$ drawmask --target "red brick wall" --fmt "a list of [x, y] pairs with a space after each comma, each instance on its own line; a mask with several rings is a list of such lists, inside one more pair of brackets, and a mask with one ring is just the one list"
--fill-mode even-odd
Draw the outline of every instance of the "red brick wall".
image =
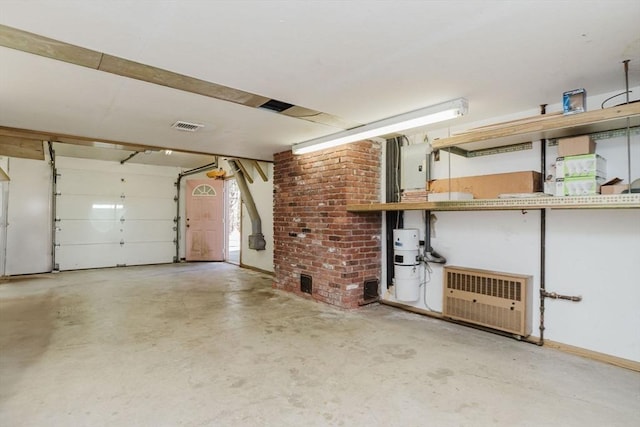
[[378, 142], [363, 141], [313, 153], [296, 156], [290, 151], [275, 154], [274, 171], [274, 264], [275, 278], [274, 287], [309, 297], [300, 291], [300, 274], [306, 274], [312, 276], [313, 286], [311, 298], [345, 308], [355, 308], [363, 299], [363, 285], [365, 280], [375, 279], [380, 280], [381, 252], [381, 217], [380, 213], [354, 214], [346, 211], [346, 204], [376, 202], [380, 200], [381, 147]]

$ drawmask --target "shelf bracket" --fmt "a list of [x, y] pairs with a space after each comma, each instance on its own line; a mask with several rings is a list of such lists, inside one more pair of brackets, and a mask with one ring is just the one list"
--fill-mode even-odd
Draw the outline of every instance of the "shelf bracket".
[[446, 151], [466, 158], [472, 158], [500, 154], [509, 153], [519, 151], [523, 151], [532, 149], [532, 142], [525, 142], [523, 143], [513, 144], [505, 146], [473, 150], [466, 150], [457, 146], [446, 147]]

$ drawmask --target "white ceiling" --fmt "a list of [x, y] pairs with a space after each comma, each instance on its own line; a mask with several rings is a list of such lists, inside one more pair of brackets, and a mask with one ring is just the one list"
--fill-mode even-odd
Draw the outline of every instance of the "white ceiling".
[[[68, 43], [338, 116], [348, 121], [366, 123], [459, 97], [467, 97], [471, 109], [462, 124], [538, 108], [538, 104], [559, 102], [563, 91], [582, 87], [592, 94], [625, 90], [621, 61], [630, 58], [630, 85], [640, 82], [640, 0], [498, 1], [223, 1], [1, 0], [0, 23]], [[274, 153], [286, 150], [294, 143], [336, 132], [341, 129], [139, 81], [6, 48], [0, 47], [0, 125], [223, 155], [271, 160]], [[197, 133], [178, 132], [169, 126], [177, 120], [201, 123], [206, 126]]]

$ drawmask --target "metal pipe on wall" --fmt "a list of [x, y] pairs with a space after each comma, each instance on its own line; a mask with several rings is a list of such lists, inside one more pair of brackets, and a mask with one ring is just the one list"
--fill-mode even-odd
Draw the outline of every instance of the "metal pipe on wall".
[[120, 163], [121, 165], [125, 163], [140, 153], [137, 151], [135, 151], [126, 158], [120, 161]]
[[[540, 212], [540, 282], [540, 304], [539, 309], [540, 313], [539, 330], [539, 340], [537, 344], [542, 346], [544, 342], [544, 331], [545, 329], [544, 322], [546, 284], [546, 209], [541, 209]], [[543, 137], [540, 141], [541, 149], [540, 148], [541, 179], [541, 188], [544, 188], [544, 183], [546, 179], [546, 148], [547, 140]], [[546, 115], [546, 103], [539, 106], [541, 115]]]
[[[540, 209], [541, 214], [540, 219], [540, 289], [539, 293], [540, 303], [540, 321], [539, 325], [540, 335], [537, 345], [542, 346], [544, 343], [544, 334], [545, 326], [544, 322], [545, 304], [545, 298], [560, 299], [576, 302], [581, 302], [582, 296], [573, 296], [561, 295], [554, 292], [549, 293], [546, 289], [546, 209]], [[547, 139], [541, 138], [541, 172], [542, 188], [544, 188], [544, 184], [546, 172], [546, 149]], [[541, 115], [546, 114], [546, 104], [540, 105]]]
[[[631, 151], [630, 128], [630, 117], [626, 117], [626, 135], [627, 155], [628, 177], [628, 192], [631, 193], [632, 176], [631, 171]], [[629, 64], [630, 60], [628, 59], [623, 61], [624, 67], [625, 78], [625, 82], [626, 104], [630, 104], [629, 89]]]
[[[391, 203], [400, 201], [400, 194], [399, 183], [401, 170], [400, 153], [400, 147], [402, 144], [402, 137], [392, 138], [386, 140], [386, 173], [385, 202]], [[386, 239], [387, 243], [386, 260], [386, 288], [393, 286], [394, 269], [393, 256], [393, 229], [403, 227], [403, 211], [388, 211], [385, 213], [386, 225]]]
[[[425, 243], [423, 256], [425, 263], [425, 269], [427, 262], [442, 264], [446, 264], [447, 261], [445, 257], [436, 252], [431, 245], [432, 225], [432, 219], [435, 219], [430, 210], [426, 210], [424, 213], [425, 217], [424, 219], [425, 225]], [[433, 158], [433, 150], [427, 156], [426, 181], [431, 182], [431, 173]], [[451, 160], [451, 153], [449, 149], [448, 157], [449, 163]], [[451, 180], [449, 180], [449, 188], [451, 185]], [[426, 298], [425, 300], [425, 307], [426, 305]], [[449, 174], [450, 176], [450, 169]]]
[[47, 141], [49, 154], [52, 177], [52, 184], [51, 192], [52, 196], [51, 203], [51, 252], [52, 271], [57, 271], [58, 269], [56, 265], [56, 236], [57, 224], [56, 217], [57, 195], [57, 173], [55, 159], [55, 152], [53, 148], [53, 144], [51, 141]]

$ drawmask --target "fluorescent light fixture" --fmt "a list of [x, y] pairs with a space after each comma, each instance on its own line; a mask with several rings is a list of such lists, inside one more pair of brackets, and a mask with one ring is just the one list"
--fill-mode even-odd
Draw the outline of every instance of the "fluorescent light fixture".
[[384, 119], [341, 132], [326, 136], [294, 144], [292, 148], [293, 154], [303, 154], [362, 140], [395, 133], [455, 118], [466, 114], [468, 107], [468, 102], [464, 97], [451, 101], [416, 110], [403, 114]]

